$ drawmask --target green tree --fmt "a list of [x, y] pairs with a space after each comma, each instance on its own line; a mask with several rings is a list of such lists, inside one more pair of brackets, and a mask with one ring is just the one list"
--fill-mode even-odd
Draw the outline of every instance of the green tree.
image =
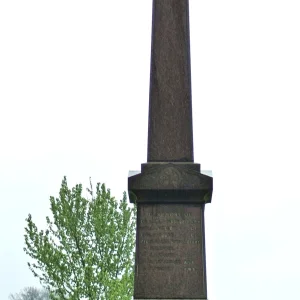
[[[135, 240], [136, 208], [128, 205], [125, 191], [121, 201], [117, 201], [110, 193], [104, 184], [97, 183], [95, 196], [91, 182], [88, 190], [90, 197], [86, 198], [82, 196], [82, 185], [80, 184], [71, 189], [68, 188], [66, 177], [64, 177], [60, 189], [59, 198], [50, 197], [52, 219], [46, 217], [47, 229], [39, 231], [30, 214], [26, 217], [27, 225], [25, 229], [25, 244], [24, 251], [35, 261], [27, 264], [34, 275], [38, 277], [42, 285], [50, 291], [53, 299], [59, 299], [78, 300], [82, 299], [97, 300], [121, 300], [132, 299], [133, 289], [133, 269]], [[58, 298], [54, 297], [54, 293]]]
[[49, 293], [45, 290], [41, 290], [34, 287], [26, 287], [28, 288], [24, 288], [20, 293], [12, 294], [9, 297], [10, 300], [49, 300]]

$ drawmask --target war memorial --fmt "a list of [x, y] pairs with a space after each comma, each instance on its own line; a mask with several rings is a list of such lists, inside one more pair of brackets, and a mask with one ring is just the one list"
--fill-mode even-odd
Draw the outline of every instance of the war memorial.
[[137, 204], [137, 223], [135, 269], [134, 300], [151, 299], [207, 299], [204, 212], [206, 203], [211, 203], [213, 184], [213, 178], [201, 171], [200, 164], [194, 162], [190, 53], [189, 14], [189, 0], [153, 0], [149, 108], [147, 162], [141, 164], [141, 171], [137, 172], [130, 171], [128, 179], [128, 188], [130, 201]]

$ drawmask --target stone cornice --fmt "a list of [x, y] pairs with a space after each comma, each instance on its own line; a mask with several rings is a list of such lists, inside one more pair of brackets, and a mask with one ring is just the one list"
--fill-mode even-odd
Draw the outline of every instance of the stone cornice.
[[211, 202], [213, 186], [213, 181], [212, 177], [205, 175], [200, 172], [200, 165], [193, 163], [174, 163], [168, 162], [166, 163], [150, 163], [142, 164], [141, 172], [137, 173], [128, 177], [128, 185], [130, 202], [135, 203], [198, 203], [203, 203], [203, 204]]

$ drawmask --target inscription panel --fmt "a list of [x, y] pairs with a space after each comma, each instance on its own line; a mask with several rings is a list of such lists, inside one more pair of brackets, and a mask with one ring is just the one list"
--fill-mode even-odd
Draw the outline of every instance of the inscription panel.
[[135, 275], [135, 298], [145, 299], [150, 298], [206, 298], [205, 256], [204, 247], [203, 209], [201, 205], [183, 204], [138, 204], [137, 241]]

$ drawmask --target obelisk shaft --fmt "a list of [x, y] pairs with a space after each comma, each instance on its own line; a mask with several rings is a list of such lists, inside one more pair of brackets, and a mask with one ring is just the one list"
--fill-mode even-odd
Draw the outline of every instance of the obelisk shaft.
[[150, 84], [149, 111], [148, 138], [148, 162], [193, 162], [193, 143], [192, 120], [191, 87], [190, 50], [189, 25], [189, 4], [188, 0], [153, 0], [152, 33], [151, 67]]

